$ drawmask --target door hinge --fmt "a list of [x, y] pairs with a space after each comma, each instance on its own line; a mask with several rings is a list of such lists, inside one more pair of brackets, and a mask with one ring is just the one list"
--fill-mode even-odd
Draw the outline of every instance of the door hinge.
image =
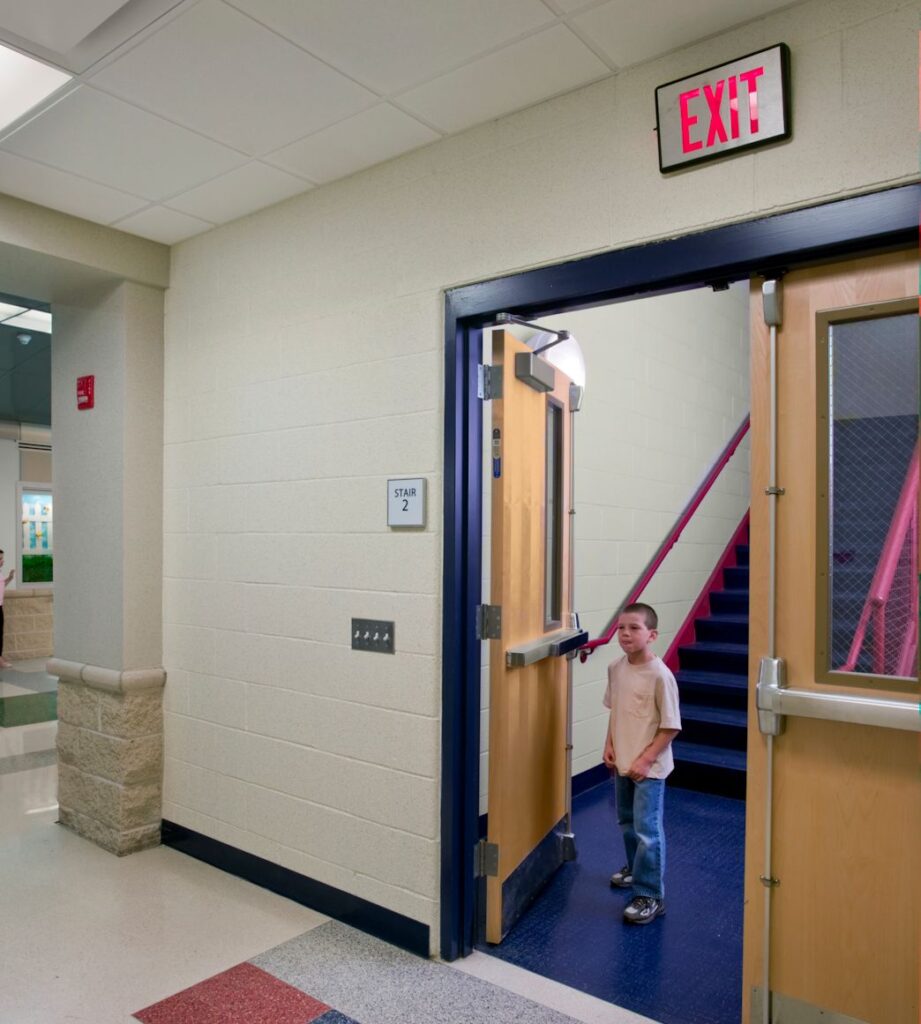
[[502, 395], [502, 366], [478, 364], [477, 369], [477, 398], [484, 400], [500, 399]]
[[501, 639], [501, 606], [485, 604], [476, 607], [476, 638], [481, 640]]
[[474, 849], [474, 878], [498, 876], [499, 852], [498, 844], [489, 843], [484, 839], [480, 839]]

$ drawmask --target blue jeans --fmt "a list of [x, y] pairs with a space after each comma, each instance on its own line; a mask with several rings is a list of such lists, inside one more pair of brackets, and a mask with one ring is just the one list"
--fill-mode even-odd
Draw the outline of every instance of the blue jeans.
[[646, 779], [637, 783], [627, 777], [615, 774], [615, 784], [618, 822], [622, 830], [628, 866], [632, 869], [634, 895], [664, 898], [665, 842], [663, 815], [665, 779]]

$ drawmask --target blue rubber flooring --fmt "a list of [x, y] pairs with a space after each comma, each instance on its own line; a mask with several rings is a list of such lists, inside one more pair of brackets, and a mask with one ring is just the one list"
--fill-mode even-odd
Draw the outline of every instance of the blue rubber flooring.
[[667, 914], [644, 927], [623, 924], [621, 915], [630, 893], [609, 888], [609, 876], [624, 863], [623, 844], [615, 816], [613, 784], [606, 782], [574, 798], [572, 811], [579, 859], [564, 865], [500, 946], [482, 946], [490, 955], [666, 1024], [737, 1024], [741, 1017], [744, 826], [745, 802], [671, 787], [667, 789], [665, 815], [667, 843], [666, 894]]

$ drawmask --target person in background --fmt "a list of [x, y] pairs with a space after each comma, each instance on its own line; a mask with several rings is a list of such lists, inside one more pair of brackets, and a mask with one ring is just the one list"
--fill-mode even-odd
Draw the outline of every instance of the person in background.
[[610, 880], [612, 887], [630, 889], [633, 897], [622, 912], [625, 922], [644, 926], [665, 912], [664, 890], [665, 838], [663, 817], [665, 780], [674, 768], [671, 745], [681, 728], [677, 683], [672, 673], [650, 647], [657, 638], [658, 617], [652, 606], [633, 602], [622, 611], [617, 627], [618, 641], [624, 654], [609, 665], [607, 687], [603, 703], [611, 711], [602, 759], [614, 775], [618, 821], [623, 834], [627, 862]]
[[[5, 578], [0, 574], [0, 669], [11, 667], [11, 663], [3, 656], [3, 634], [4, 630], [3, 609], [3, 602], [6, 586], [10, 584], [16, 574], [12, 569]], [[4, 552], [0, 548], [0, 570], [2, 570], [4, 563]]]

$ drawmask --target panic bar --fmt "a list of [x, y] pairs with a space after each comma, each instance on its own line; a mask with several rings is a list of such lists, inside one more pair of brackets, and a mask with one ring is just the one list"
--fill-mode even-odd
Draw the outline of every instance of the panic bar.
[[588, 639], [588, 633], [580, 628], [567, 628], [545, 635], [534, 641], [508, 649], [506, 653], [506, 663], [509, 668], [527, 666], [548, 657], [564, 655], [584, 645]]
[[919, 702], [880, 697], [859, 696], [850, 694], [789, 689], [780, 685], [781, 674], [762, 664], [762, 672], [756, 690], [761, 732], [777, 732], [765, 727], [773, 716], [788, 715], [917, 732], [921, 732], [921, 706]]

